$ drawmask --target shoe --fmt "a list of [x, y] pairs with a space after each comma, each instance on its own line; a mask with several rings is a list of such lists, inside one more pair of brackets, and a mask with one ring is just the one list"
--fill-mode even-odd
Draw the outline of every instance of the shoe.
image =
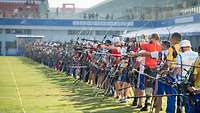
[[119, 99], [119, 96], [117, 96], [113, 98]]
[[128, 99], [120, 99], [120, 101], [119, 99], [120, 103], [127, 103], [128, 101]]
[[139, 105], [135, 108], [142, 108], [142, 105]]
[[137, 106], [137, 102], [135, 101], [133, 101], [132, 104], [132, 106]]
[[149, 106], [151, 106], [151, 103], [145, 103]]
[[141, 108], [140, 111], [148, 111], [148, 110], [147, 106], [145, 106]]

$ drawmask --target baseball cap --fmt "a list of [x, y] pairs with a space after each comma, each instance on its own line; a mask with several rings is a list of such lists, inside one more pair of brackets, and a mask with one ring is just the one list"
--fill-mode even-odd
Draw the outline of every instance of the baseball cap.
[[180, 47], [192, 47], [190, 41], [188, 40], [182, 40], [180, 43]]

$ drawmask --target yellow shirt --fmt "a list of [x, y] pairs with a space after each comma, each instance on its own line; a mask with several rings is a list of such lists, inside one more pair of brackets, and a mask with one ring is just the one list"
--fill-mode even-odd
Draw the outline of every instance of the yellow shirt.
[[199, 56], [194, 65], [197, 66], [199, 66], [194, 69], [195, 81], [195, 86], [196, 88], [200, 88], [200, 67], [199, 69], [200, 65], [200, 58]]
[[[173, 57], [173, 51], [174, 51], [172, 47], [171, 46], [168, 50], [167, 60], [172, 63], [173, 65], [170, 65], [171, 68], [171, 66], [174, 67], [176, 66], [175, 62], [176, 64], [176, 58]], [[178, 55], [180, 52], [180, 48], [179, 44], [175, 44], [174, 47]], [[173, 64], [173, 63], [174, 63], [175, 64]]]

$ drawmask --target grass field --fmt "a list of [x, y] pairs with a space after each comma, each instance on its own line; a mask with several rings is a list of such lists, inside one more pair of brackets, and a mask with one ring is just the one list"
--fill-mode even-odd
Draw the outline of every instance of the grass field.
[[122, 104], [118, 102], [115, 99], [107, 97], [104, 98], [103, 95], [95, 96], [95, 94], [100, 90], [94, 89], [96, 88], [90, 86], [85, 83], [80, 82], [74, 83], [74, 81], [71, 77], [67, 77], [62, 73], [58, 73], [53, 70], [49, 68], [34, 62], [29, 59], [21, 57], [0, 57], [0, 113], [134, 113], [138, 112], [138, 109], [135, 109], [128, 104]]

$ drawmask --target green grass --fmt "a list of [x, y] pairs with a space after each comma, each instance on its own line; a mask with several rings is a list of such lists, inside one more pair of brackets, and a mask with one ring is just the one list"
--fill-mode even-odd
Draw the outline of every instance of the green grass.
[[[96, 92], [100, 92], [95, 88], [90, 86], [85, 83], [79, 81], [76, 83], [74, 83], [74, 79], [62, 73], [58, 73], [53, 70], [49, 68], [34, 62], [32, 60], [22, 57], [0, 57], [0, 113], [24, 113], [23, 108], [26, 113], [134, 113], [138, 112], [138, 109], [134, 109], [128, 104], [122, 104], [118, 102], [114, 98], [104, 97], [101, 95], [95, 96]], [[16, 84], [14, 83], [16, 79]], [[19, 90], [20, 98], [18, 92]], [[21, 97], [21, 102], [19, 101]]]

